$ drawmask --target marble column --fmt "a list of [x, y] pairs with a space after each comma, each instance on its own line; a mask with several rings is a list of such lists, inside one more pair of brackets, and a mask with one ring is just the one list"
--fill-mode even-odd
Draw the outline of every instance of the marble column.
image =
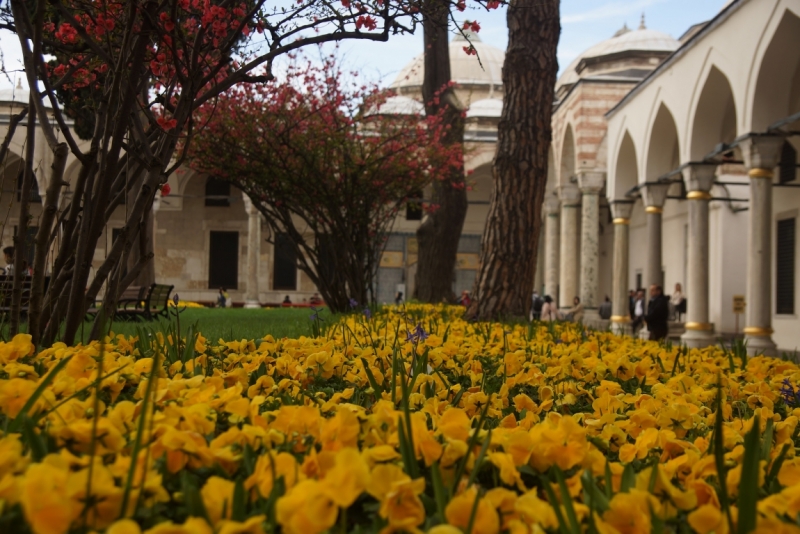
[[611, 205], [614, 227], [613, 274], [612, 287], [612, 305], [611, 328], [612, 332], [619, 335], [630, 333], [630, 317], [628, 288], [629, 266], [629, 232], [630, 218], [633, 207], [633, 201], [627, 200], [616, 200]]
[[593, 321], [599, 321], [598, 304], [599, 252], [598, 248], [599, 234], [599, 194], [604, 184], [606, 173], [593, 171], [581, 171], [578, 177], [579, 186], [582, 197], [581, 222], [580, 281], [580, 297], [584, 307], [584, 322]]
[[579, 188], [574, 183], [558, 187], [561, 203], [560, 259], [559, 308], [571, 308], [573, 304], [573, 298], [578, 295], [579, 288], [578, 283], [578, 249], [580, 204], [581, 196]]
[[551, 195], [547, 195], [544, 202], [545, 220], [545, 258], [544, 295], [550, 295], [557, 303], [559, 284], [559, 237], [560, 227], [559, 223], [560, 203], [558, 196], [554, 193]]
[[258, 269], [260, 257], [261, 231], [261, 223], [259, 211], [254, 207], [248, 196], [244, 196], [245, 209], [248, 215], [248, 234], [247, 269], [247, 290], [245, 296], [244, 308], [260, 308], [258, 282]]
[[784, 139], [778, 136], [754, 135], [739, 144], [750, 177], [749, 230], [748, 234], [746, 306], [746, 326], [743, 331], [749, 354], [758, 354], [777, 355], [777, 347], [771, 337], [772, 298], [772, 255], [771, 250], [772, 230], [772, 190], [773, 170], [779, 163], [780, 153]]
[[683, 168], [683, 176], [686, 183], [689, 218], [687, 288], [687, 308], [685, 331], [680, 340], [690, 348], [700, 348], [711, 345], [715, 342], [713, 327], [709, 322], [709, 201], [711, 197], [710, 191], [715, 180], [716, 164], [697, 163], [688, 165]]

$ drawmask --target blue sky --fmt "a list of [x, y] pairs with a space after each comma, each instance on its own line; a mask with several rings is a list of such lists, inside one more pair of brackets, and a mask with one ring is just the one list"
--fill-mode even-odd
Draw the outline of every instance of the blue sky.
[[[561, 8], [562, 20], [562, 30], [558, 51], [560, 71], [574, 58], [587, 48], [610, 37], [625, 23], [632, 28], [637, 27], [644, 12], [647, 27], [667, 33], [677, 38], [692, 24], [710, 19], [726, 4], [728, 0], [562, 0]], [[347, 66], [362, 72], [368, 79], [389, 85], [402, 67], [422, 51], [421, 27], [417, 36], [394, 36], [386, 43], [347, 42], [341, 45]], [[504, 50], [507, 43], [505, 8], [488, 13], [484, 11], [465, 11], [463, 18], [479, 21], [482, 28], [480, 34], [482, 40]], [[15, 38], [2, 31], [0, 43], [8, 70], [20, 69], [18, 46]], [[0, 76], [0, 88], [8, 87], [9, 83], [4, 76]]]
[[[661, 31], [678, 38], [693, 24], [711, 19], [727, 4], [727, 0], [561, 0], [562, 30], [558, 51], [559, 73], [574, 58], [589, 47], [612, 36], [625, 23], [632, 28], [638, 27], [643, 12], [647, 27]], [[346, 43], [341, 46], [349, 65], [360, 70], [371, 79], [381, 79], [386, 85], [391, 82], [403, 66], [423, 50], [421, 31], [420, 35], [392, 37], [388, 43]], [[506, 13], [503, 9], [489, 13], [482, 11], [465, 12], [465, 19], [478, 20], [481, 25], [480, 37], [483, 41], [505, 50], [507, 44]]]

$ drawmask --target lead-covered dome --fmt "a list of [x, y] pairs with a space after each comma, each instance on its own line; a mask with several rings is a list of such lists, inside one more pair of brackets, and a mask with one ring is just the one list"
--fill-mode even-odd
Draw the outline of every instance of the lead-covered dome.
[[[653, 69], [662, 60], [680, 46], [680, 42], [666, 33], [646, 28], [643, 20], [638, 29], [630, 30], [625, 26], [612, 37], [589, 48], [573, 60], [558, 79], [556, 85], [556, 94], [562, 94], [581, 79], [593, 76], [618, 74], [634, 78], [643, 78], [646, 72]], [[638, 60], [626, 63], [621, 60], [626, 58]]]
[[[456, 83], [463, 86], [472, 85], [477, 85], [498, 87], [502, 86], [502, 67], [504, 59], [504, 51], [481, 41], [478, 35], [473, 33], [468, 33], [470, 41], [479, 55], [468, 55], [463, 49], [471, 44], [459, 33], [449, 44], [449, 49], [451, 72], [451, 79]], [[424, 73], [424, 57], [421, 53], [402, 69], [391, 85], [394, 89], [417, 88], [422, 86]]]

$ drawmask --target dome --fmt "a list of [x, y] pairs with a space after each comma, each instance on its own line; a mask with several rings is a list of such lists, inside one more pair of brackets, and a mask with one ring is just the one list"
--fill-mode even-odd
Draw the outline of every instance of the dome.
[[371, 108], [366, 116], [381, 114], [390, 115], [416, 115], [425, 113], [424, 105], [408, 97], [402, 96], [391, 96], [379, 106]]
[[629, 30], [626, 25], [612, 37], [589, 48], [573, 60], [567, 67], [557, 81], [556, 90], [563, 86], [575, 84], [582, 76], [577, 70], [581, 67], [581, 63], [627, 52], [649, 52], [661, 55], [675, 51], [680, 45], [679, 41], [667, 34], [659, 31], [646, 28], [642, 19], [642, 23], [637, 30]]
[[[477, 34], [469, 33], [470, 41], [479, 56], [469, 55], [463, 49], [470, 45], [460, 33], [449, 44], [449, 49], [451, 72], [451, 79], [458, 84], [465, 85], [481, 85], [502, 86], [502, 67], [505, 55], [503, 51], [481, 41]], [[424, 58], [421, 53], [402, 69], [391, 85], [392, 88], [419, 87], [423, 84], [424, 68]]]
[[484, 99], [473, 102], [466, 114], [466, 118], [499, 118], [502, 112], [503, 102], [499, 99], [491, 98], [489, 99]]

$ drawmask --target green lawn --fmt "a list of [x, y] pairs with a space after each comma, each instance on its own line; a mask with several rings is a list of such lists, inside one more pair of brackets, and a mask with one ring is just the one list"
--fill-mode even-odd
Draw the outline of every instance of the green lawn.
[[[271, 334], [274, 338], [307, 336], [311, 334], [311, 318], [312, 310], [303, 308], [267, 308], [263, 309], [223, 308], [209, 308], [205, 309], [187, 308], [180, 315], [181, 328], [184, 329], [196, 324], [199, 331], [210, 341], [215, 342], [221, 338], [226, 340], [259, 339]], [[112, 332], [134, 335], [139, 327], [157, 327], [166, 325], [166, 319], [158, 322], [144, 323], [117, 322], [112, 325]], [[323, 318], [331, 318], [330, 313], [326, 310], [320, 313]], [[86, 335], [92, 323], [86, 323]]]
[[[226, 340], [259, 339], [271, 334], [274, 338], [310, 336], [312, 324], [310, 317], [314, 310], [303, 308], [276, 308], [254, 309], [232, 308], [225, 309], [215, 308], [187, 308], [180, 315], [181, 329], [185, 332], [188, 327], [196, 324], [200, 332], [210, 341], [215, 342], [221, 338]], [[164, 331], [168, 321], [162, 320], [151, 322], [115, 322], [110, 329], [116, 334], [136, 335], [138, 328], [154, 328]], [[92, 324], [91, 322], [84, 322], [77, 338], [87, 340]], [[325, 309], [319, 314], [324, 320], [323, 326], [330, 323], [332, 318], [329, 310]], [[4, 334], [7, 333], [7, 325], [1, 325]], [[25, 324], [21, 329], [25, 332]]]

